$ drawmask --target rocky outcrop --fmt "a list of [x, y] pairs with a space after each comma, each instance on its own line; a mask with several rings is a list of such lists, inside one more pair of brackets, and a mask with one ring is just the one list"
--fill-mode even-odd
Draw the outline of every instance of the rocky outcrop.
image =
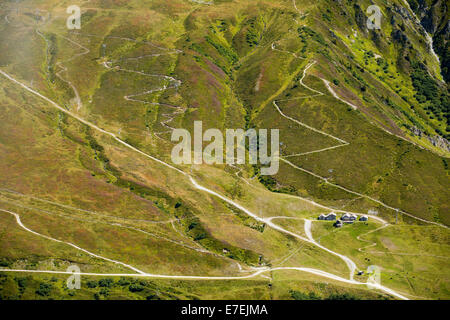
[[423, 131], [415, 126], [414, 126], [410, 128], [412, 134], [419, 137], [424, 137], [432, 143], [432, 145], [446, 151], [450, 152], [450, 142], [446, 139], [438, 135], [430, 136], [426, 135]]
[[450, 152], [450, 142], [446, 139], [438, 135], [436, 135], [431, 137], [429, 136], [426, 137], [433, 145], [434, 146], [444, 150]]

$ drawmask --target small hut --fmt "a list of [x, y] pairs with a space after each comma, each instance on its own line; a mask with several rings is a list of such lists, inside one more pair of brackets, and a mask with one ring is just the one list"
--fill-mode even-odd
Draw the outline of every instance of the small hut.
[[332, 225], [337, 228], [343, 227], [341, 226], [343, 225], [342, 222], [339, 220], [338, 220]]

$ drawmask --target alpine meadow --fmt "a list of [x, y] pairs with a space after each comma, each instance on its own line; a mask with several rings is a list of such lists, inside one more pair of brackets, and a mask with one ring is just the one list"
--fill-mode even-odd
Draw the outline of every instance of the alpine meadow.
[[450, 299], [450, 109], [449, 1], [442, 0], [0, 0], [0, 300], [446, 300]]

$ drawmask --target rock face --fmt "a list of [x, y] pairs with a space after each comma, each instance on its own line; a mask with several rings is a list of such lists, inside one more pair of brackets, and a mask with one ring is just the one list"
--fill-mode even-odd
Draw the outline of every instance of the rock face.
[[416, 10], [422, 25], [429, 33], [433, 34], [437, 32], [440, 26], [443, 18], [445, 19], [447, 11], [447, 6], [445, 1], [439, 0], [434, 0], [431, 4], [427, 4], [427, 1], [419, 0], [418, 2], [418, 6]]
[[406, 8], [402, 6], [398, 6], [398, 5], [394, 3], [393, 6], [393, 10], [401, 15], [403, 19], [408, 20], [414, 21], [414, 18]]
[[411, 127], [411, 131], [415, 136], [424, 137], [430, 141], [433, 145], [434, 146], [442, 149], [446, 151], [450, 151], [450, 142], [446, 139], [438, 135], [430, 136], [427, 135], [421, 130], [415, 126]]
[[411, 129], [411, 132], [415, 135], [421, 137], [423, 136], [423, 131], [418, 128], [415, 126], [414, 125]]
[[434, 0], [430, 1], [420, 0], [407, 0], [411, 8], [416, 14], [425, 30], [432, 35], [433, 43], [433, 47], [439, 57], [441, 62], [442, 74], [447, 83], [450, 79], [450, 50], [448, 45], [448, 41], [450, 37], [450, 27], [448, 6], [448, 2], [444, 0]]
[[427, 136], [427, 139], [435, 146], [447, 151], [450, 151], [450, 142], [446, 139], [438, 135], [436, 135], [431, 137]]

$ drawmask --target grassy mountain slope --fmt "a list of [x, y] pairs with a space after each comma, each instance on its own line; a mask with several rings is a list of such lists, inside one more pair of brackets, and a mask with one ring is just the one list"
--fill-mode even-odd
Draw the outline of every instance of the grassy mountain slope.
[[[90, 1], [82, 5], [82, 30], [67, 31], [65, 7], [57, 1], [2, 2], [0, 17], [0, 69], [80, 117], [109, 132], [139, 150], [171, 164], [170, 129], [183, 127], [193, 132], [193, 121], [202, 119], [204, 128], [280, 128], [280, 171], [274, 176], [259, 176], [259, 167], [214, 165], [178, 166], [204, 186], [236, 201], [261, 217], [287, 216], [301, 220], [279, 219], [279, 224], [298, 235], [304, 233], [302, 221], [335, 209], [375, 213], [394, 225], [365, 237], [389, 256], [387, 260], [375, 252], [359, 252], [365, 241], [357, 238], [366, 228], [374, 230], [377, 224], [347, 226], [338, 233], [328, 225], [314, 225], [313, 236], [323, 236], [323, 245], [332, 248], [336, 242], [347, 242], [349, 246], [335, 246], [336, 251], [356, 259], [358, 267], [363, 270], [375, 263], [384, 267], [383, 283], [411, 298], [448, 298], [448, 229], [425, 222], [450, 225], [448, 163], [448, 88], [442, 77], [445, 73], [429, 46], [423, 29], [403, 1], [376, 1], [383, 13], [381, 30], [367, 30], [365, 12], [371, 1], [242, 0], [216, 1], [209, 5], [184, 0], [120, 1]], [[151, 273], [179, 275], [239, 276], [255, 267], [310, 267], [348, 277], [347, 265], [335, 255], [272, 228], [218, 198], [194, 188], [187, 177], [124, 146], [116, 140], [89, 127], [0, 75], [1, 126], [0, 131], [0, 222], [4, 234], [0, 239], [0, 256], [3, 268], [63, 270], [71, 263], [79, 264], [85, 272], [130, 273], [125, 266], [73, 252], [71, 248], [28, 233], [29, 240], [21, 238], [25, 232], [5, 210], [17, 213], [25, 226], [40, 234], [73, 243], [95, 253]], [[311, 293], [322, 299], [346, 293], [362, 298], [386, 298], [381, 292], [284, 269], [246, 280], [216, 282], [161, 280], [139, 282], [117, 278], [105, 285], [87, 283], [74, 297], [83, 298], [300, 298]], [[2, 273], [0, 294], [5, 298], [69, 298], [62, 277], [28, 276], [29, 289], [21, 289], [20, 274], [6, 273]], [[415, 257], [426, 252], [434, 254], [425, 261]]]

